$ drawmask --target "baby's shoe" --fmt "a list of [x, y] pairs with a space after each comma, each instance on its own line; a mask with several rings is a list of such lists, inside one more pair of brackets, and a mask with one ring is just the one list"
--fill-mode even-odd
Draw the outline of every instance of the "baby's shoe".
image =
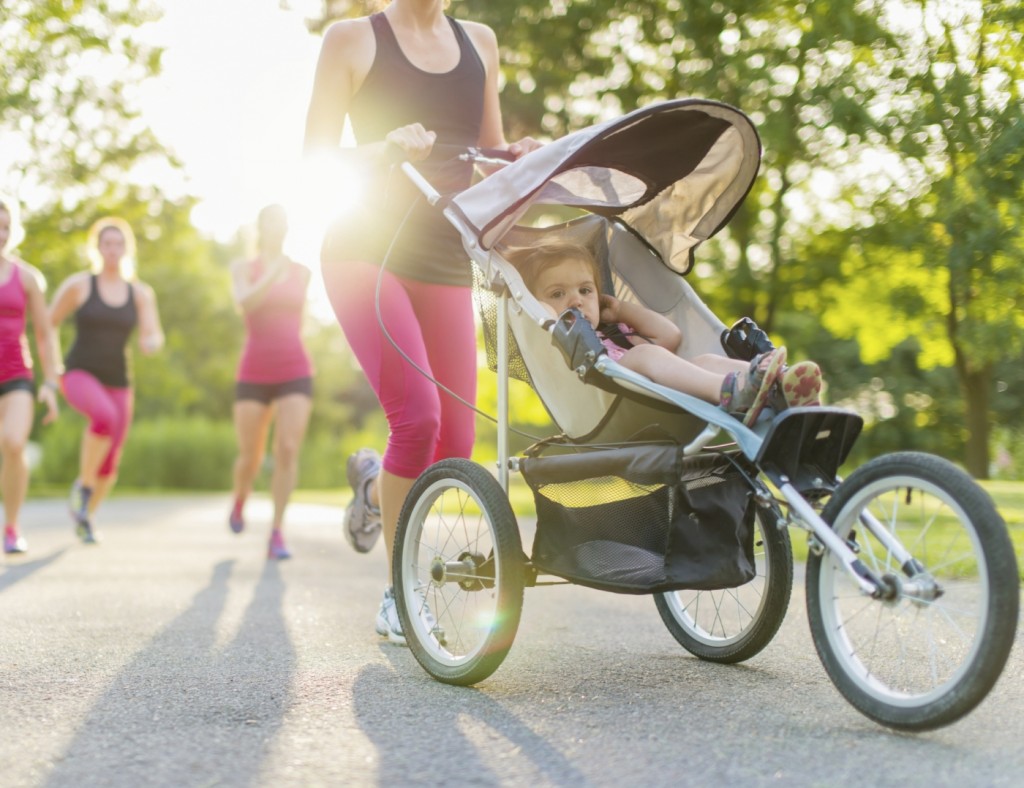
[[802, 361], [784, 369], [779, 382], [785, 402], [786, 407], [817, 406], [821, 404], [822, 375], [819, 366], [811, 361]]
[[784, 367], [786, 358], [786, 347], [780, 347], [757, 356], [752, 360], [744, 378], [740, 380], [740, 373], [729, 373], [723, 382], [720, 400], [721, 407], [731, 413], [742, 414], [742, 422], [748, 426], [754, 424], [767, 403]]

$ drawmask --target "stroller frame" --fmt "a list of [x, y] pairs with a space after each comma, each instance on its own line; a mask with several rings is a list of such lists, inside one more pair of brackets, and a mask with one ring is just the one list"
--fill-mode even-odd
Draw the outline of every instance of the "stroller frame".
[[[523, 586], [536, 583], [536, 568], [523, 552], [508, 498], [510, 474], [537, 460], [511, 456], [509, 406], [510, 314], [523, 315], [548, 332], [577, 377], [679, 409], [704, 424], [681, 448], [683, 458], [703, 456], [722, 432], [728, 436], [750, 489], [768, 565], [764, 597], [736, 634], [719, 635], [701, 626], [671, 589], [655, 596], [667, 627], [687, 650], [704, 659], [728, 663], [750, 658], [768, 644], [784, 616], [792, 578], [788, 525], [808, 532], [808, 612], [815, 645], [831, 680], [855, 707], [881, 724], [904, 730], [926, 730], [955, 722], [982, 701], [999, 677], [1013, 642], [1018, 612], [1019, 575], [1006, 527], [987, 494], [954, 465], [931, 455], [903, 452], [874, 459], [842, 481], [836, 475], [863, 426], [859, 415], [836, 407], [804, 407], [766, 413], [749, 428], [717, 406], [657, 384], [610, 359], [586, 333], [590, 324], [563, 316], [552, 322], [496, 247], [533, 199], [547, 191], [566, 191], [558, 176], [581, 168], [608, 193], [615, 188], [593, 174], [592, 148], [622, 156], [646, 122], [661, 134], [669, 122], [689, 123], [690, 114], [708, 147], [694, 172], [722, 160], [722, 140], [744, 147], [738, 174], [711, 204], [688, 219], [689, 247], [654, 249], [665, 265], [683, 274], [692, 264], [693, 247], [725, 225], [746, 193], [758, 167], [750, 165], [750, 145], [761, 151], [751, 123], [738, 110], [716, 102], [683, 100], [653, 106], [551, 143], [533, 175], [523, 159], [453, 199], [440, 195], [410, 162], [400, 165], [404, 173], [459, 232], [471, 260], [497, 299], [495, 340], [498, 392], [496, 477], [466, 460], [446, 460], [432, 466], [416, 481], [401, 513], [392, 564], [400, 619], [414, 656], [433, 677], [452, 684], [473, 684], [490, 676], [506, 656], [518, 625]], [[952, 594], [964, 599], [976, 617], [964, 629], [948, 666], [932, 660], [927, 676], [914, 676], [906, 663], [893, 670], [862, 655], [856, 612], [847, 612], [839, 587], [905, 622], [913, 615], [925, 616]], [[472, 645], [452, 629], [454, 602], [435, 590], [446, 588], [491, 599], [494, 610]], [[923, 533], [955, 534], [960, 569], [951, 572], [920, 542], [907, 543], [903, 535], [909, 508], [921, 502]], [[459, 528], [466, 530], [467, 512], [476, 512], [489, 547], [479, 548], [480, 532], [459, 551], [448, 551], [456, 527], [444, 525], [447, 494], [457, 497]], [[628, 181], [634, 214], [673, 188], [648, 181], [643, 195]], [[505, 211], [486, 211], [488, 192], [506, 196], [510, 189], [524, 195]], [[959, 573], [976, 580], [980, 591], [967, 593]], [[708, 120], [727, 129], [716, 137], [705, 134]], [[898, 638], [882, 645], [901, 652], [907, 645]], [[463, 155], [471, 161], [488, 161], [472, 148]], [[777, 499], [757, 475], [762, 473], [782, 498]]]

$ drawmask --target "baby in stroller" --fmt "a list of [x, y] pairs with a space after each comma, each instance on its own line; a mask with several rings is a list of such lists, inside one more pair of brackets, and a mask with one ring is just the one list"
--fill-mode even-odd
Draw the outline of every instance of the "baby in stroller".
[[786, 347], [780, 347], [758, 354], [749, 362], [712, 354], [701, 354], [691, 361], [675, 355], [682, 338], [680, 328], [663, 315], [638, 304], [624, 301], [600, 292], [600, 269], [592, 253], [584, 245], [564, 241], [542, 243], [513, 251], [509, 258], [519, 271], [527, 288], [556, 318], [567, 310], [576, 308], [596, 331], [611, 359], [657, 383], [719, 405], [749, 425], [755, 423], [763, 408], [781, 395], [786, 408], [820, 404], [821, 374], [817, 364], [808, 360], [786, 367]]

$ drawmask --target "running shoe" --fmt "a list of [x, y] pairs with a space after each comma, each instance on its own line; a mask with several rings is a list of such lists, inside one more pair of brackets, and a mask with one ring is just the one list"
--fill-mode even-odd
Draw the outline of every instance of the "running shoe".
[[81, 540], [83, 544], [98, 544], [98, 538], [93, 530], [90, 522], [87, 518], [78, 522], [75, 529], [77, 537]]
[[369, 488], [380, 472], [381, 462], [379, 454], [372, 449], [364, 448], [351, 455], [347, 462], [347, 477], [353, 491], [353, 497], [345, 509], [343, 530], [347, 541], [358, 553], [367, 553], [372, 549], [380, 535], [382, 527], [380, 509], [369, 502]]
[[822, 375], [819, 366], [811, 361], [803, 361], [785, 368], [779, 380], [785, 402], [787, 407], [816, 406], [821, 404]]
[[3, 549], [5, 554], [18, 554], [27, 552], [27, 544], [26, 539], [18, 534], [16, 527], [9, 525], [4, 529], [3, 544]]
[[98, 539], [93, 530], [88, 513], [88, 502], [89, 496], [83, 488], [77, 479], [71, 486], [69, 501], [69, 512], [75, 524], [75, 531], [78, 538], [85, 544], [98, 544]]
[[[375, 628], [378, 635], [387, 637], [390, 642], [400, 645], [406, 645], [406, 639], [399, 620], [393, 587], [389, 586], [385, 589], [384, 596], [377, 615]], [[418, 591], [416, 596], [418, 600], [418, 610], [413, 612], [421, 617], [424, 623], [442, 645], [446, 643], [443, 629], [439, 626], [422, 591]]]
[[236, 534], [242, 533], [245, 527], [245, 524], [242, 512], [242, 504], [238, 501], [236, 501], [229, 515], [229, 526], [231, 531]]
[[267, 557], [271, 559], [282, 560], [288, 559], [292, 557], [285, 545], [281, 531], [277, 530], [273, 530], [269, 541]]
[[406, 645], [406, 640], [398, 616], [393, 587], [389, 586], [385, 589], [382, 601], [376, 617], [375, 628], [378, 635], [387, 637], [389, 641], [398, 645]]

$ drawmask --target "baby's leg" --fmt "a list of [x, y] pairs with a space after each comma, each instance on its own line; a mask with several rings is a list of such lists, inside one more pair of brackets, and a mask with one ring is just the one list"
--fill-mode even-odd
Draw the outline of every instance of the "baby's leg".
[[[719, 404], [724, 377], [727, 372], [736, 370], [735, 366], [723, 367], [721, 372], [691, 362], [680, 357], [663, 347], [651, 344], [635, 345], [625, 353], [619, 362], [627, 368], [644, 375], [654, 382], [697, 397], [709, 403]], [[723, 361], [738, 364], [740, 369], [746, 369], [747, 363], [723, 358]]]

